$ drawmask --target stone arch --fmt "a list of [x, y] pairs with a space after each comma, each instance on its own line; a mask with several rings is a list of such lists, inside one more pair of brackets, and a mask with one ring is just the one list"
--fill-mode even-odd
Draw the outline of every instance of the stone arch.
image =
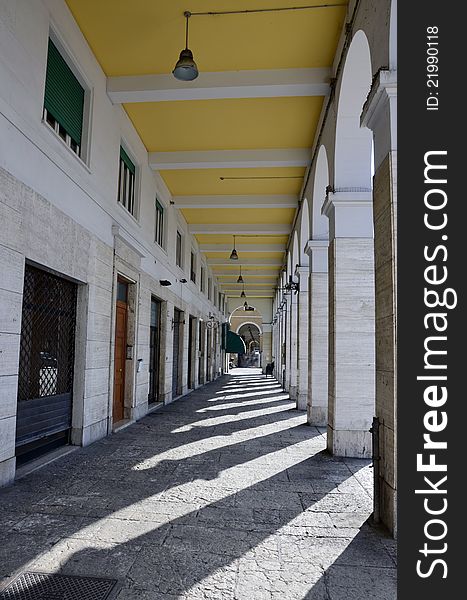
[[335, 137], [334, 176], [334, 187], [336, 191], [343, 189], [359, 191], [372, 189], [371, 179], [372, 133], [369, 129], [360, 127], [360, 117], [362, 109], [371, 87], [372, 73], [370, 49], [367, 37], [363, 30], [358, 30], [353, 37], [346, 57], [339, 91]]
[[329, 236], [329, 221], [321, 212], [326, 195], [326, 189], [329, 184], [329, 168], [326, 148], [323, 144], [319, 150], [317, 156], [314, 179], [313, 186], [312, 209], [310, 217], [311, 221], [310, 227], [312, 239], [321, 240], [327, 240]]

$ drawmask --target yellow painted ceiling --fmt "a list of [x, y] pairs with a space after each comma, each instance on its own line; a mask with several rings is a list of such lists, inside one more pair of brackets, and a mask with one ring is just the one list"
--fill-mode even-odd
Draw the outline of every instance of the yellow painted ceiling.
[[[285, 168], [216, 169], [169, 171], [159, 171], [172, 195], [220, 195], [225, 194], [229, 195], [258, 194], [299, 194], [306, 169], [299, 167], [289, 167]], [[238, 179], [221, 180], [220, 177], [233, 177]]]
[[310, 148], [323, 102], [323, 97], [287, 97], [285, 98], [262, 98], [202, 100], [126, 104], [125, 109], [141, 137], [148, 151], [179, 151], [237, 149], [302, 148]]
[[[277, 266], [271, 265], [263, 265], [260, 267], [256, 265], [242, 265], [242, 272], [251, 270], [256, 271], [256, 270], [277, 272], [278, 270]], [[239, 264], [231, 264], [233, 265], [227, 264], [229, 265], [223, 265], [213, 266], [213, 271], [228, 271], [232, 270], [234, 272], [239, 273]], [[270, 274], [267, 275], [270, 276]]]
[[[285, 253], [281, 252], [267, 252], [266, 250], [263, 252], [254, 252], [256, 253], [241, 252], [241, 256], [238, 261], [239, 265], [242, 265], [242, 259], [272, 258], [281, 259]], [[228, 252], [205, 252], [205, 256], [208, 258], [226, 258], [228, 259], [230, 255], [230, 251]]]
[[[318, 1], [277, 0], [194, 0], [94, 0], [65, 0], [107, 76], [170, 73], [184, 44], [185, 24], [184, 11], [198, 12], [318, 4], [323, 3]], [[345, 13], [345, 6], [310, 10], [242, 15], [210, 16], [193, 16], [190, 21], [189, 45], [200, 70], [207, 71], [323, 67], [331, 65]]]
[[[320, 97], [285, 97], [279, 98], [230, 99], [125, 104], [125, 109], [149, 152], [261, 149], [276, 148], [311, 148], [324, 99]], [[192, 50], [200, 72], [326, 67], [332, 67], [338, 41], [345, 19], [347, 4], [344, 0], [341, 7], [322, 8], [271, 13], [215, 16], [193, 16], [190, 20], [189, 46]], [[170, 74], [184, 44], [185, 22], [183, 12], [238, 10], [257, 8], [287, 7], [323, 3], [318, 0], [132, 0], [65, 0], [101, 66], [107, 76], [154, 74]], [[219, 195], [300, 194], [305, 168], [169, 170], [159, 172], [172, 195]], [[287, 208], [242, 209], [185, 209], [181, 210], [188, 223], [291, 224], [296, 210]], [[281, 269], [271, 266], [242, 266], [242, 272], [255, 271], [248, 277], [248, 284], [260, 283], [262, 277], [276, 277]], [[288, 236], [242, 236], [240, 230], [235, 244], [286, 244]], [[233, 244], [232, 235], [196, 235], [200, 244]], [[283, 253], [240, 253], [244, 258], [283, 257]], [[214, 267], [214, 273], [226, 270], [238, 274], [239, 264]], [[214, 257], [227, 257], [228, 253], [218, 251], [206, 255]], [[273, 283], [263, 296], [272, 295]]]
[[[267, 274], [263, 273], [261, 274], [257, 274], [253, 275], [258, 282], [262, 282], [260, 281], [265, 278], [270, 279], [276, 275], [269, 273]], [[219, 274], [218, 272], [217, 277], [221, 280], [227, 278], [233, 279], [231, 278], [237, 275], [235, 274], [237, 273], [228, 274], [230, 275], [224, 274]], [[242, 274], [244, 270], [242, 267]]]
[[[289, 236], [264, 236], [258, 235], [252, 236], [236, 235], [236, 244], [286, 244]], [[195, 237], [200, 244], [232, 244], [233, 248], [233, 235], [223, 235], [197, 234]]]
[[295, 209], [286, 208], [264, 209], [245, 209], [239, 210], [231, 208], [225, 209], [182, 209], [182, 213], [189, 224], [213, 224], [217, 223], [222, 224], [236, 223], [243, 224], [274, 224], [291, 223], [294, 217]]

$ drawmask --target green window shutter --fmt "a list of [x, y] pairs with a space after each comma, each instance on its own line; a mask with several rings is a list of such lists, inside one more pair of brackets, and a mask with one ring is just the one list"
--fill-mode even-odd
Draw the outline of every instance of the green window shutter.
[[81, 145], [83, 115], [84, 103], [84, 90], [65, 61], [60, 54], [53, 42], [49, 39], [46, 76], [44, 105], [46, 109], [66, 131], [76, 144]]
[[125, 151], [121, 146], [120, 148], [120, 157], [121, 159], [132, 173], [135, 174], [135, 166]]

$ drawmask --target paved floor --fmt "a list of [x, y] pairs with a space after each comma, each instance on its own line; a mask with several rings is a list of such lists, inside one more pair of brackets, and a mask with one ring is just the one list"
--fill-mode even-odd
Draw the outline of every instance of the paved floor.
[[17, 481], [15, 485], [0, 491], [0, 575], [2, 581], [23, 569], [120, 578], [123, 583], [117, 600], [197, 599], [278, 600], [394, 600], [396, 576], [393, 541], [365, 523], [371, 512], [371, 472], [367, 461], [336, 459], [326, 454], [323, 432], [306, 425], [306, 415], [298, 412], [276, 382], [253, 369], [238, 370], [154, 413], [126, 429], [84, 449], [80, 449]]

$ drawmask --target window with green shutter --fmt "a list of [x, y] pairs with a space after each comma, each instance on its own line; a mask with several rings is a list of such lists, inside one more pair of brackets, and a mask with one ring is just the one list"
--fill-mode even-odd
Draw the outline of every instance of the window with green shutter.
[[51, 39], [49, 38], [44, 103], [44, 119], [70, 147], [77, 155], [81, 154], [85, 90], [84, 89]]
[[119, 181], [118, 192], [118, 202], [125, 208], [126, 208], [131, 215], [136, 216], [135, 189], [135, 178], [136, 170], [135, 165], [129, 157], [123, 147], [120, 147]]

